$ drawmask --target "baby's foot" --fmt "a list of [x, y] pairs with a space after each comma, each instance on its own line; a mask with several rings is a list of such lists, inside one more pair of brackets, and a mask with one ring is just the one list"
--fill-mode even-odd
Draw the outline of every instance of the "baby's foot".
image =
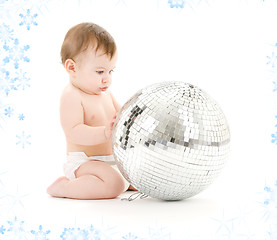
[[47, 188], [47, 193], [50, 195], [54, 197], [64, 197], [62, 193], [63, 186], [69, 181], [69, 179], [63, 176], [61, 177], [60, 177], [53, 183]]

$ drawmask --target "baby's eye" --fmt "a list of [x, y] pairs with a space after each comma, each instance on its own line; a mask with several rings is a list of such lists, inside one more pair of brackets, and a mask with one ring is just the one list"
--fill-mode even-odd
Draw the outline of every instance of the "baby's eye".
[[114, 72], [114, 70], [110, 70], [109, 73], [110, 74]]
[[104, 73], [104, 71], [96, 71], [96, 73], [100, 75]]

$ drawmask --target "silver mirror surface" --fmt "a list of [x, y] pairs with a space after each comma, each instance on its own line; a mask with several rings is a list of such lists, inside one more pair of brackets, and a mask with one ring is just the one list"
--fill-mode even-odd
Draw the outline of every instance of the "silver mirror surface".
[[227, 121], [223, 112], [215, 101], [209, 95], [199, 88], [188, 83], [180, 82], [163, 82], [146, 87], [135, 94], [122, 108], [118, 114], [114, 126], [112, 139], [113, 143], [113, 154], [120, 170], [126, 179], [138, 190], [154, 198], [165, 200], [179, 200], [192, 197], [208, 187], [220, 173], [226, 162], [230, 147], [230, 133]]

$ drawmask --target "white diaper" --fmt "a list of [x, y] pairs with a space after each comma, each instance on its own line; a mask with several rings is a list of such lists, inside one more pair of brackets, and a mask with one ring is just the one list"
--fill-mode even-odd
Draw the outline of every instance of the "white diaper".
[[76, 178], [75, 173], [75, 172], [82, 164], [91, 160], [95, 160], [102, 161], [109, 164], [113, 168], [119, 173], [122, 177], [124, 181], [124, 192], [128, 190], [130, 184], [123, 176], [119, 170], [115, 162], [113, 155], [101, 156], [93, 156], [89, 157], [83, 152], [69, 152], [67, 156], [67, 161], [64, 165], [64, 172], [66, 177], [71, 180]]

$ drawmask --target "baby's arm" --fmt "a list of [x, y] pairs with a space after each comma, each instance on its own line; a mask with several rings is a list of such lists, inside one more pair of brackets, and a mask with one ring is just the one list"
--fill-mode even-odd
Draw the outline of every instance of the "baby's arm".
[[79, 94], [77, 92], [66, 89], [65, 90], [62, 95], [60, 105], [60, 116], [61, 124], [65, 133], [67, 140], [75, 144], [82, 145], [96, 145], [104, 143], [109, 139], [111, 134], [110, 131], [110, 126], [92, 127], [84, 124], [84, 113], [83, 108]]

